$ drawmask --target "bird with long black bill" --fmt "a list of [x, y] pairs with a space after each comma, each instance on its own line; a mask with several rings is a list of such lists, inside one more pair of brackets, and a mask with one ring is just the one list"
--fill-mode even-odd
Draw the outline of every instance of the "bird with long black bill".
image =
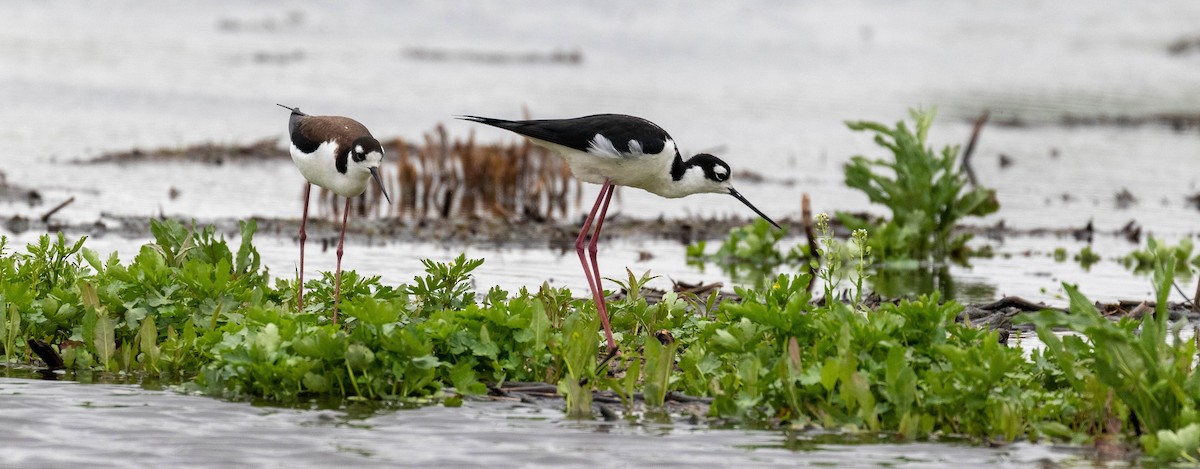
[[[508, 130], [528, 138], [533, 143], [554, 151], [564, 157], [576, 178], [582, 181], [601, 185], [600, 192], [575, 242], [575, 247], [598, 310], [606, 337], [609, 357], [617, 352], [604, 299], [597, 259], [597, 245], [601, 229], [615, 186], [636, 187], [666, 198], [677, 198], [700, 193], [719, 193], [733, 196], [777, 228], [778, 224], [765, 215], [733, 188], [730, 182], [731, 171], [729, 165], [711, 154], [701, 153], [685, 160], [680, 154], [674, 141], [666, 131], [646, 119], [622, 114], [600, 114], [570, 119], [534, 120], [506, 120], [474, 116], [459, 116], [459, 118]], [[594, 223], [595, 227], [589, 243], [586, 238]]]
[[291, 143], [290, 152], [293, 161], [308, 182], [305, 188], [303, 213], [299, 231], [300, 253], [299, 285], [297, 299], [299, 311], [303, 311], [304, 267], [304, 250], [306, 238], [306, 225], [311, 189], [314, 184], [346, 198], [340, 235], [336, 252], [337, 264], [335, 275], [335, 300], [332, 321], [337, 322], [340, 299], [341, 267], [346, 226], [350, 209], [350, 199], [365, 193], [369, 179], [374, 179], [387, 201], [391, 203], [378, 172], [384, 153], [383, 148], [364, 125], [350, 118], [338, 116], [314, 116], [301, 112], [299, 108], [278, 105], [291, 111], [288, 128]]

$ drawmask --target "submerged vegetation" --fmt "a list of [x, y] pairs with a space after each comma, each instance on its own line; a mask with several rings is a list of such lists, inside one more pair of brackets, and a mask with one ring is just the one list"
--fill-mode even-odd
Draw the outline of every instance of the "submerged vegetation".
[[[706, 416], [725, 421], [889, 433], [903, 440], [961, 436], [990, 441], [1054, 441], [1138, 446], [1161, 460], [1194, 459], [1200, 446], [1200, 374], [1196, 370], [1196, 342], [1179, 338], [1181, 325], [1171, 326], [1161, 310], [1176, 262], [1171, 251], [1155, 258], [1159, 313], [1112, 323], [1069, 286], [1072, 313], [1045, 312], [1026, 317], [1048, 347], [1034, 353], [1003, 345], [999, 332], [956, 322], [962, 307], [935, 294], [868, 309], [861, 301], [861, 286], [850, 302], [813, 299], [809, 275], [780, 275], [761, 288], [738, 288], [739, 302], [672, 294], [652, 305], [637, 293], [648, 277], [631, 274], [620, 283], [630, 294], [609, 306], [621, 352], [607, 367], [595, 366], [601, 343], [593, 305], [558, 288], [474, 291], [469, 276], [483, 261], [461, 257], [449, 263], [426, 262], [427, 273], [404, 285], [385, 285], [377, 278], [344, 272], [342, 306], [347, 321], [334, 325], [325, 318], [332, 301], [330, 276], [310, 281], [312, 304], [303, 311], [294, 311], [295, 281], [270, 279], [253, 246], [254, 223], [245, 223], [236, 250], [210, 228], [189, 228], [174, 222], [154, 222], [153, 241], [128, 262], [96, 254], [79, 241], [44, 236], [20, 253], [0, 241], [0, 336], [8, 363], [30, 363], [30, 340], [49, 342], [62, 354], [66, 367], [175, 377], [211, 394], [234, 398], [251, 396], [282, 402], [325, 397], [426, 403], [489, 392], [510, 381], [552, 383], [565, 398], [570, 415], [591, 416], [593, 390], [610, 390], [625, 400], [627, 415], [635, 415], [631, 397], [640, 391], [648, 411], [660, 411], [668, 392], [704, 398]], [[863, 233], [850, 257], [864, 264], [870, 244]], [[818, 271], [819, 276], [839, 276], [840, 263]], [[1060, 338], [1052, 328], [1068, 328], [1077, 334]]]

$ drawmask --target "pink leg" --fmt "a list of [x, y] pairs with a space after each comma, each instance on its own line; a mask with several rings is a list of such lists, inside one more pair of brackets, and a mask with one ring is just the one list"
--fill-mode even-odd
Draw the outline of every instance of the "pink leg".
[[340, 303], [341, 267], [343, 252], [345, 232], [350, 208], [350, 198], [347, 198], [343, 215], [343, 222], [336, 254], [337, 261], [335, 275], [335, 300], [333, 316], [333, 323], [336, 324], [338, 319], [338, 307]]
[[575, 247], [585, 274], [590, 289], [595, 291], [595, 280], [593, 279], [591, 270], [587, 267], [587, 261], [584, 252], [586, 247], [587, 235], [595, 216], [598, 211], [603, 199], [604, 192], [608, 185], [607, 180], [602, 187], [599, 196], [585, 220], [575, 243]]
[[615, 344], [611, 330], [606, 304], [603, 297], [603, 290], [601, 286], [601, 277], [599, 272], [597, 258], [598, 247], [598, 242], [611, 198], [615, 190], [615, 186], [610, 185], [604, 197], [604, 201], [596, 220], [595, 230], [588, 246], [588, 250], [594, 277], [596, 281], [598, 301], [597, 304], [598, 309], [606, 335], [607, 340], [608, 352], [611, 356], [616, 350]]
[[592, 209], [589, 213], [577, 238], [575, 245], [578, 255], [595, 302], [606, 334], [608, 348], [610, 352], [616, 349], [612, 335], [603, 296], [603, 292], [597, 270], [589, 267], [587, 257], [585, 257], [586, 241], [587, 234], [602, 205], [607, 206], [606, 200], [611, 194], [612, 183], [606, 179]]
[[310, 197], [311, 189], [311, 183], [307, 183], [305, 187], [304, 201], [302, 218], [299, 231], [300, 254], [298, 296], [298, 312], [303, 313], [304, 269], [304, 255], [306, 240], [306, 224]]

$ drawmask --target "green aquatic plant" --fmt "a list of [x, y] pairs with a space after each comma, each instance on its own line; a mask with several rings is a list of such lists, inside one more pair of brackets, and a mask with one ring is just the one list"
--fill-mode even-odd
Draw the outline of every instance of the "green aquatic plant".
[[689, 245], [686, 250], [687, 262], [692, 265], [702, 266], [709, 262], [714, 263], [734, 278], [761, 286], [763, 281], [772, 277], [775, 270], [782, 266], [799, 266], [811, 257], [807, 245], [797, 245], [786, 249], [779, 245], [786, 235], [785, 231], [774, 228], [769, 222], [760, 219], [748, 225], [733, 228], [715, 252], [711, 254], [706, 253], [707, 243], [702, 240]]
[[592, 414], [592, 390], [597, 380], [596, 355], [596, 332], [600, 325], [598, 314], [593, 311], [579, 311], [567, 317], [563, 328], [565, 375], [558, 380], [558, 390], [566, 399], [567, 416], [574, 418], [590, 418]]
[[890, 151], [891, 158], [870, 159], [864, 156], [854, 156], [845, 168], [845, 182], [849, 187], [863, 191], [871, 202], [884, 205], [891, 211], [891, 218], [878, 224], [844, 212], [837, 213], [840, 221], [851, 229], [870, 229], [873, 252], [884, 261], [897, 260], [940, 261], [948, 259], [964, 259], [968, 253], [966, 244], [971, 235], [953, 232], [958, 221], [971, 216], [984, 216], [997, 211], [999, 207], [994, 190], [969, 186], [964, 170], [958, 164], [958, 146], [947, 146], [936, 153], [926, 140], [935, 112], [911, 110], [910, 115], [914, 122], [914, 129], [901, 120], [892, 128], [875, 122], [855, 121], [845, 123], [851, 130], [872, 132], [876, 143]]
[[1089, 245], [1082, 248], [1080, 252], [1073, 257], [1074, 260], [1079, 263], [1082, 268], [1086, 271], [1090, 270], [1090, 267], [1100, 261], [1102, 259]]
[[[294, 285], [283, 279], [270, 284], [249, 241], [254, 226], [243, 227], [242, 244], [236, 252], [208, 227], [160, 226], [154, 240], [129, 261], [100, 257], [73, 242], [46, 236], [21, 253], [9, 252], [0, 239], [0, 274], [29, 283], [19, 288], [5, 281], [0, 302], [3, 344], [10, 360], [29, 361], [25, 340], [38, 337], [57, 346], [69, 369], [120, 371], [136, 376], [173, 373], [194, 388], [219, 396], [289, 402], [326, 398], [412, 403], [459, 402], [462, 396], [498, 391], [509, 381], [556, 383], [571, 415], [588, 419], [593, 413], [592, 390], [614, 389], [629, 412], [636, 413], [638, 389], [652, 416], [674, 392], [708, 399], [707, 416], [727, 422], [886, 433], [905, 439], [965, 437], [981, 441], [1125, 442], [1165, 461], [1196, 459], [1199, 391], [1195, 340], [1181, 340], [1179, 326], [1170, 327], [1163, 309], [1176, 262], [1170, 255], [1155, 259], [1156, 313], [1111, 323], [1070, 286], [1071, 314], [1044, 312], [1030, 316], [1047, 348], [1030, 354], [1001, 344], [999, 333], [957, 322], [964, 308], [935, 294], [867, 308], [856, 291], [853, 301], [838, 301], [836, 294], [814, 301], [809, 275], [778, 275], [764, 287], [737, 287], [738, 301], [670, 294], [649, 305], [640, 287], [651, 275], [627, 273], [625, 298], [611, 301], [620, 350], [615, 366], [596, 367], [602, 348], [594, 307], [561, 288], [474, 291], [470, 273], [483, 262], [461, 256], [448, 263], [429, 262], [410, 285], [384, 285], [379, 278], [345, 271], [341, 324], [331, 324], [322, 312], [331, 305], [332, 276], [312, 280], [313, 307], [300, 313], [291, 308]], [[869, 234], [854, 236], [857, 253], [837, 254], [862, 266], [870, 262]], [[839, 261], [825, 265], [819, 274], [836, 280], [849, 265]], [[1050, 329], [1063, 326], [1079, 334], [1059, 337]]]
[[1172, 265], [1176, 275], [1185, 278], [1190, 278], [1193, 272], [1200, 269], [1200, 253], [1193, 254], [1194, 245], [1190, 237], [1183, 237], [1178, 244], [1172, 245], [1160, 241], [1151, 236], [1147, 238], [1146, 247], [1132, 252], [1121, 259], [1121, 263], [1128, 269], [1138, 273], [1148, 273], [1154, 271], [1156, 267], [1156, 261], [1169, 255], [1173, 257], [1174, 261]]
[[[1174, 249], [1158, 250], [1153, 239], [1149, 244], [1156, 296], [1155, 311], [1138, 320], [1126, 317], [1115, 323], [1106, 318], [1072, 285], [1063, 284], [1070, 299], [1070, 314], [1048, 309], [1035, 315], [1026, 315], [1022, 319], [1035, 325], [1040, 339], [1046, 344], [1044, 358], [1054, 361], [1062, 370], [1061, 378], [1067, 386], [1085, 395], [1112, 394], [1132, 416], [1129, 422], [1139, 435], [1143, 447], [1156, 456], [1171, 459], [1185, 455], [1196, 456], [1197, 442], [1180, 445], [1179, 435], [1191, 435], [1196, 431], [1191, 427], [1200, 423], [1200, 372], [1196, 370], [1197, 346], [1195, 340], [1181, 338], [1182, 323], [1172, 328], [1168, 322], [1167, 301], [1177, 266]], [[1079, 334], [1061, 337], [1053, 333], [1053, 328], [1065, 328]]]

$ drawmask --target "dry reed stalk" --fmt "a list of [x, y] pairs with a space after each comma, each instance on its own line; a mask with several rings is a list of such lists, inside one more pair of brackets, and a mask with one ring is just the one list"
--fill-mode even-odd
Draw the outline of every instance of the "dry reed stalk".
[[[361, 199], [351, 201], [352, 210], [360, 216], [408, 219], [423, 219], [435, 214], [440, 217], [456, 216], [470, 218], [489, 217], [508, 220], [520, 217], [541, 221], [568, 216], [572, 190], [576, 206], [582, 201], [581, 184], [574, 179], [565, 161], [548, 151], [524, 141], [516, 144], [478, 145], [473, 131], [464, 138], [450, 138], [444, 126], [439, 125], [424, 135], [420, 145], [414, 145], [401, 138], [394, 139], [388, 155], [395, 155], [395, 172], [381, 168], [381, 176], [389, 193], [393, 195], [393, 206], [386, 205], [381, 189], [373, 184]], [[340, 216], [338, 200], [328, 190], [320, 189], [318, 206], [319, 213]]]

